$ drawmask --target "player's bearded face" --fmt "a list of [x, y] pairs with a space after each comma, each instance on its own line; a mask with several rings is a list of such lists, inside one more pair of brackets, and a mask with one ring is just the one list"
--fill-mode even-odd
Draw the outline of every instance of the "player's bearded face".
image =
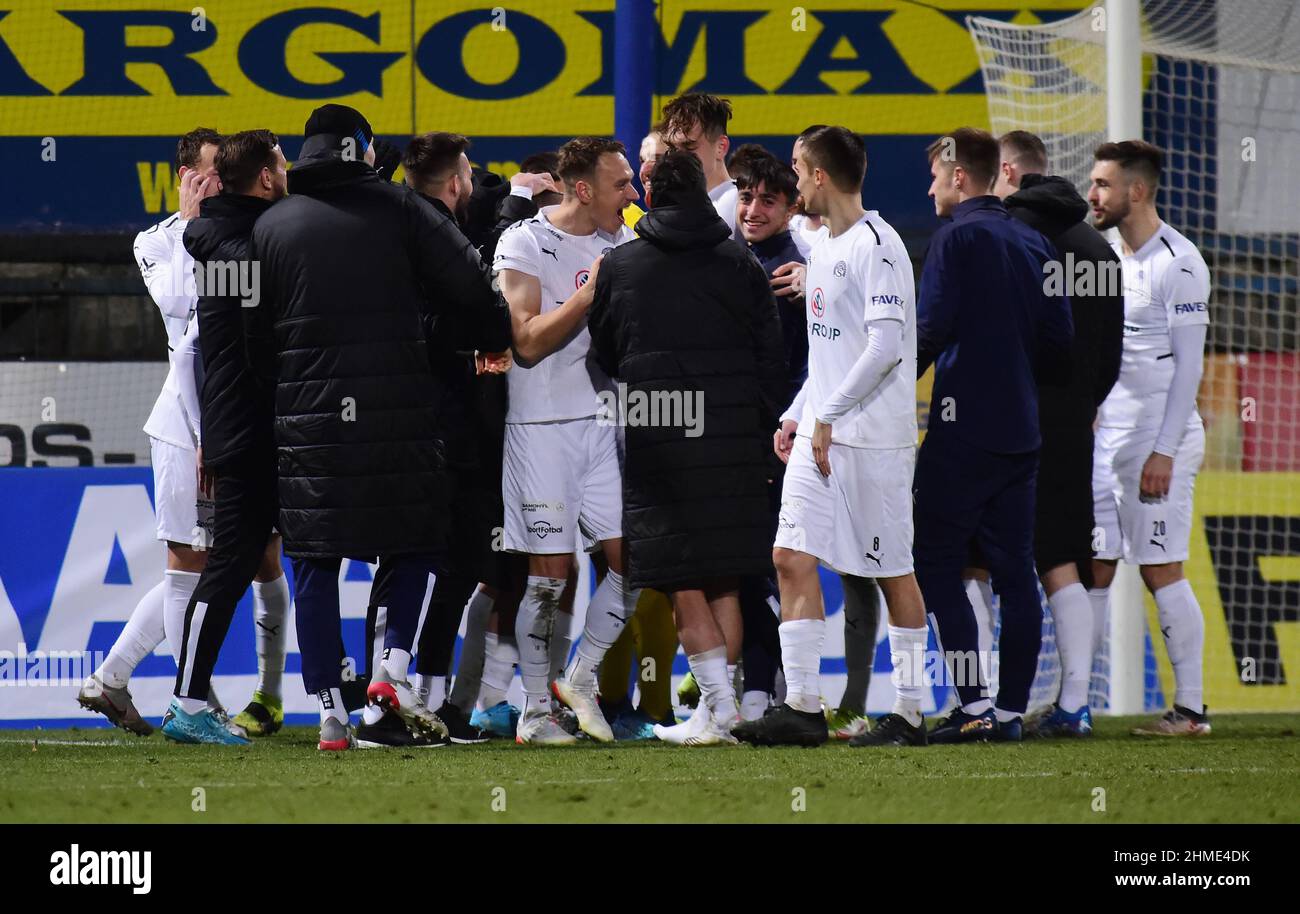
[[458, 222], [463, 225], [467, 220], [470, 201], [473, 190], [473, 177], [472, 168], [466, 156], [462, 152], [458, 173], [456, 205], [454, 209], [454, 214]]
[[1094, 227], [1100, 230], [1104, 230], [1114, 227], [1129, 215], [1131, 208], [1129, 192], [1129, 183], [1125, 178], [1118, 163], [1113, 161], [1099, 161], [1093, 167], [1088, 197]]

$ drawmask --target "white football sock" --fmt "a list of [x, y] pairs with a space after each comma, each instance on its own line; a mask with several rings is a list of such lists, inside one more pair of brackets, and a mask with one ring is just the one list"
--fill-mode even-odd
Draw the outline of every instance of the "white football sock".
[[1010, 711], [999, 708], [995, 708], [995, 715], [997, 720], [1002, 723], [1013, 721], [1022, 717], [1021, 712]]
[[961, 706], [961, 710], [968, 715], [977, 716], [987, 712], [992, 706], [992, 701], [988, 699], [979, 699], [977, 701]]
[[286, 576], [282, 574], [274, 580], [266, 582], [253, 581], [254, 617], [259, 676], [257, 690], [270, 698], [280, 699], [282, 694], [282, 680], [285, 664], [288, 614], [291, 598]]
[[560, 600], [566, 579], [529, 575], [525, 592], [520, 602], [516, 618], [516, 639], [519, 652], [519, 666], [524, 694], [523, 714], [532, 711], [549, 714], [551, 707], [548, 687], [551, 671], [551, 656], [550, 643]]
[[763, 691], [751, 690], [743, 693], [740, 705], [740, 717], [745, 720], [754, 720], [763, 716], [770, 705], [770, 696]]
[[152, 653], [165, 638], [164, 607], [165, 578], [147, 592], [137, 604], [107, 656], [96, 672], [103, 684], [110, 688], [125, 688], [134, 670], [145, 657]]
[[1108, 603], [1109, 587], [1088, 589], [1087, 593], [1092, 609], [1092, 626], [1091, 630], [1092, 638], [1092, 653], [1094, 658], [1103, 646], [1108, 617]]
[[549, 643], [550, 664], [549, 681], [554, 681], [563, 676], [566, 666], [569, 662], [572, 648], [572, 636], [573, 614], [558, 610], [554, 616], [551, 639]]
[[1076, 582], [1063, 587], [1048, 597], [1062, 669], [1062, 681], [1058, 703], [1064, 711], [1072, 713], [1079, 711], [1087, 702], [1093, 662], [1093, 608], [1088, 593], [1081, 583]]
[[[189, 603], [201, 577], [200, 573], [168, 569], [164, 577], [164, 611], [163, 622], [174, 659], [179, 663], [180, 649], [184, 634], [185, 618]], [[191, 625], [189, 649], [193, 650], [197, 645], [202, 625], [202, 612], [206, 612], [206, 604], [198, 604], [196, 608], [196, 613]], [[210, 685], [207, 707], [215, 709], [223, 708]], [[192, 700], [182, 698], [181, 703], [182, 709], [188, 709]]]
[[778, 668], [775, 676], [774, 691], [773, 698], [777, 705], [784, 704], [787, 691], [787, 685], [783, 666]]
[[889, 624], [888, 631], [895, 696], [893, 712], [903, 717], [913, 726], [919, 725], [922, 719], [921, 711], [925, 676], [925, 653], [928, 635], [928, 628], [904, 628]]
[[[484, 636], [485, 648], [481, 683], [478, 693], [478, 702], [480, 707], [487, 709], [506, 701], [509, 687], [514, 671], [515, 660], [498, 634], [493, 632], [486, 632]], [[516, 650], [513, 656], [517, 657]]]
[[442, 706], [446, 698], [446, 677], [434, 675], [429, 677], [427, 684], [427, 691], [425, 695], [426, 706], [430, 709], [435, 711]]
[[407, 681], [411, 660], [411, 652], [398, 648], [384, 648], [382, 655], [382, 668], [391, 679], [397, 681]]
[[821, 655], [825, 634], [825, 619], [802, 619], [781, 623], [778, 628], [787, 687], [786, 704], [797, 710], [809, 713], [819, 712], [821, 708], [819, 677]]
[[624, 580], [622, 575], [609, 570], [593, 595], [586, 613], [583, 633], [578, 645], [577, 651], [564, 676], [575, 688], [586, 691], [594, 688], [597, 670], [605, 654], [618, 638], [635, 611], [638, 592], [624, 593]]
[[[197, 573], [168, 569], [164, 576], [164, 599], [163, 622], [166, 637], [175, 660], [179, 661], [184, 633], [186, 611], [201, 576]], [[197, 632], [191, 632], [192, 638], [197, 642]]]
[[187, 715], [192, 715], [198, 713], [209, 707], [209, 702], [202, 699], [198, 699], [174, 695], [173, 699]]
[[736, 716], [735, 697], [726, 662], [726, 646], [721, 646], [696, 654], [688, 655], [688, 663], [699, 685], [701, 693], [701, 703], [706, 706], [715, 719], [723, 723], [731, 722]]
[[993, 692], [995, 670], [993, 670], [993, 587], [992, 582], [979, 580], [977, 576], [962, 582], [966, 585], [966, 597], [970, 599], [972, 610], [975, 610], [975, 627], [979, 633], [979, 662], [984, 671], [984, 679], [988, 681], [989, 692]]
[[1175, 677], [1175, 703], [1200, 714], [1203, 708], [1203, 674], [1204, 620], [1202, 612], [1190, 583], [1184, 578], [1156, 590], [1153, 594], [1157, 605], [1159, 622]]
[[466, 629], [452, 687], [448, 700], [467, 714], [473, 710], [481, 689], [485, 658], [485, 644], [486, 628], [495, 600], [481, 588], [477, 588], [468, 601], [465, 609]]
[[347, 713], [344, 707], [340, 689], [334, 689], [320, 690], [316, 695], [322, 725], [330, 716], [346, 726], [349, 722]]

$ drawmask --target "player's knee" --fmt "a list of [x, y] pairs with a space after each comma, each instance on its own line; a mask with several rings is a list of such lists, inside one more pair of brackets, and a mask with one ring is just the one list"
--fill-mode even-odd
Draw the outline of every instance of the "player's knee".
[[1141, 566], [1140, 573], [1143, 581], [1148, 590], [1152, 592], [1181, 580], [1184, 576], [1181, 562], [1175, 562], [1166, 564]]
[[806, 577], [810, 574], [815, 574], [817, 561], [815, 557], [807, 553], [782, 547], [778, 547], [773, 550], [773, 562], [779, 577], [785, 580], [797, 580]]
[[558, 554], [556, 555], [530, 555], [528, 561], [528, 575], [532, 577], [541, 577], [563, 579], [567, 579], [573, 564], [572, 556], [568, 554]]
[[1117, 563], [1113, 561], [1093, 560], [1091, 567], [1092, 579], [1092, 586], [1096, 589], [1104, 589], [1109, 587], [1113, 582], [1116, 572]]

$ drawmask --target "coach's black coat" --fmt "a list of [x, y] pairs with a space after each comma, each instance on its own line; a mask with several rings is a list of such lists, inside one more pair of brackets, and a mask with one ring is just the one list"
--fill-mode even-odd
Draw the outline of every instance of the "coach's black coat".
[[429, 369], [422, 314], [460, 307], [472, 316], [475, 348], [498, 352], [510, 345], [508, 315], [483, 263], [457, 227], [414, 191], [381, 178], [364, 162], [342, 160], [340, 138], [321, 135], [308, 138], [289, 178], [290, 195], [258, 220], [253, 236], [278, 353], [275, 432], [279, 471], [280, 522], [286, 553], [297, 557], [370, 556], [440, 549], [446, 532], [447, 480], [436, 421], [444, 391]]
[[589, 325], [594, 355], [608, 374], [627, 386], [628, 403], [651, 392], [681, 392], [684, 399], [698, 392], [703, 395], [702, 435], [688, 438], [683, 427], [627, 426], [624, 477], [624, 533], [631, 586], [670, 589], [717, 577], [769, 572], [772, 546], [768, 494], [774, 472], [771, 440], [788, 386], [780, 323], [766, 273], [748, 250], [737, 244], [705, 195], [686, 203], [651, 209], [635, 226], [639, 237], [606, 254], [599, 270]]
[[[208, 283], [200, 287], [197, 308], [203, 377], [200, 393], [202, 449], [205, 468], [214, 472], [224, 472], [233, 462], [267, 456], [272, 449], [273, 391], [253, 370], [245, 340], [245, 322], [252, 312], [240, 294], [240, 275], [229, 275], [230, 284], [221, 290]], [[182, 242], [198, 266], [237, 266], [248, 280], [258, 280], [248, 253], [254, 223], [273, 203], [262, 198], [235, 194], [223, 194], [202, 200], [199, 217], [187, 223]], [[216, 278], [211, 269], [204, 274]], [[250, 294], [249, 301], [261, 303]], [[250, 291], [260, 292], [255, 283]], [[221, 291], [232, 293], [225, 295], [212, 294]]]

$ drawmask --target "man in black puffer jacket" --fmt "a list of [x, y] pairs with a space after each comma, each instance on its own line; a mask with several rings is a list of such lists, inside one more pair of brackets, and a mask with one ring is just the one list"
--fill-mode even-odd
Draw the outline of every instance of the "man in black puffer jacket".
[[[1039, 385], [1039, 419], [1042, 441], [1039, 460], [1035, 517], [1035, 562], [1054, 620], [1063, 669], [1059, 700], [1047, 717], [1028, 725], [1043, 735], [1087, 735], [1091, 728], [1087, 696], [1094, 656], [1106, 619], [1095, 618], [1079, 569], [1090, 569], [1094, 526], [1092, 481], [1093, 423], [1098, 409], [1118, 377], [1123, 341], [1124, 303], [1119, 260], [1102, 235], [1085, 221], [1089, 206], [1066, 178], [1046, 175], [1048, 163], [1045, 145], [1036, 135], [1014, 130], [1000, 138], [1001, 170], [993, 192], [1003, 198], [1010, 215], [1041, 232], [1053, 243], [1061, 259], [1074, 328], [1071, 381], [1065, 386]], [[1075, 280], [1076, 270], [1086, 263], [1095, 276], [1090, 288]], [[991, 628], [991, 608], [977, 606], [977, 619]]]
[[[781, 329], [767, 275], [751, 254], [737, 243], [709, 200], [699, 160], [688, 152], [669, 152], [651, 175], [651, 211], [636, 224], [637, 239], [608, 253], [599, 272], [589, 322], [593, 351], [604, 370], [626, 387], [626, 444], [623, 523], [631, 587], [650, 587], [671, 594], [681, 641], [702, 694], [701, 722], [654, 729], [661, 739], [693, 745], [735, 742], [729, 731], [736, 717], [735, 697], [727, 673], [728, 646], [737, 651], [741, 634], [737, 580], [769, 571], [772, 533], [767, 494], [775, 471], [768, 440], [789, 391]], [[653, 404], [682, 403], [682, 416], [654, 415]], [[637, 415], [651, 405], [647, 425]]]
[[[245, 345], [245, 316], [260, 303], [260, 278], [248, 253], [254, 222], [286, 193], [286, 162], [275, 135], [264, 129], [223, 137], [214, 162], [224, 190], [202, 201], [199, 217], [187, 225], [182, 241], [195, 262], [198, 297], [197, 310], [204, 376], [201, 392], [201, 485], [214, 499], [213, 542], [206, 566], [181, 618], [167, 620], [179, 664], [173, 699], [163, 733], [179, 742], [246, 743], [214, 720], [207, 708], [212, 671], [238, 602], [261, 566], [267, 581], [279, 576], [279, 546], [272, 534], [277, 506], [271, 392], [250, 368]], [[261, 734], [278, 730], [278, 701], [266, 697], [249, 705]]]
[[294, 558], [298, 631], [306, 689], [318, 696], [322, 717], [321, 749], [346, 749], [352, 740], [340, 696], [338, 566], [344, 556], [396, 564], [387, 614], [384, 657], [368, 691], [373, 702], [397, 711], [411, 728], [428, 737], [446, 736], [445, 726], [416, 699], [406, 680], [419, 614], [435, 554], [444, 548], [449, 494], [436, 422], [444, 392], [429, 368], [422, 318], [426, 311], [458, 310], [477, 350], [498, 354], [510, 346], [508, 318], [486, 268], [456, 225], [409, 188], [386, 181], [371, 169], [373, 132], [358, 111], [326, 104], [308, 119], [302, 153], [289, 178], [290, 197], [256, 223], [253, 241], [272, 318], [277, 355], [276, 432], [279, 466], [280, 525], [286, 553]]

